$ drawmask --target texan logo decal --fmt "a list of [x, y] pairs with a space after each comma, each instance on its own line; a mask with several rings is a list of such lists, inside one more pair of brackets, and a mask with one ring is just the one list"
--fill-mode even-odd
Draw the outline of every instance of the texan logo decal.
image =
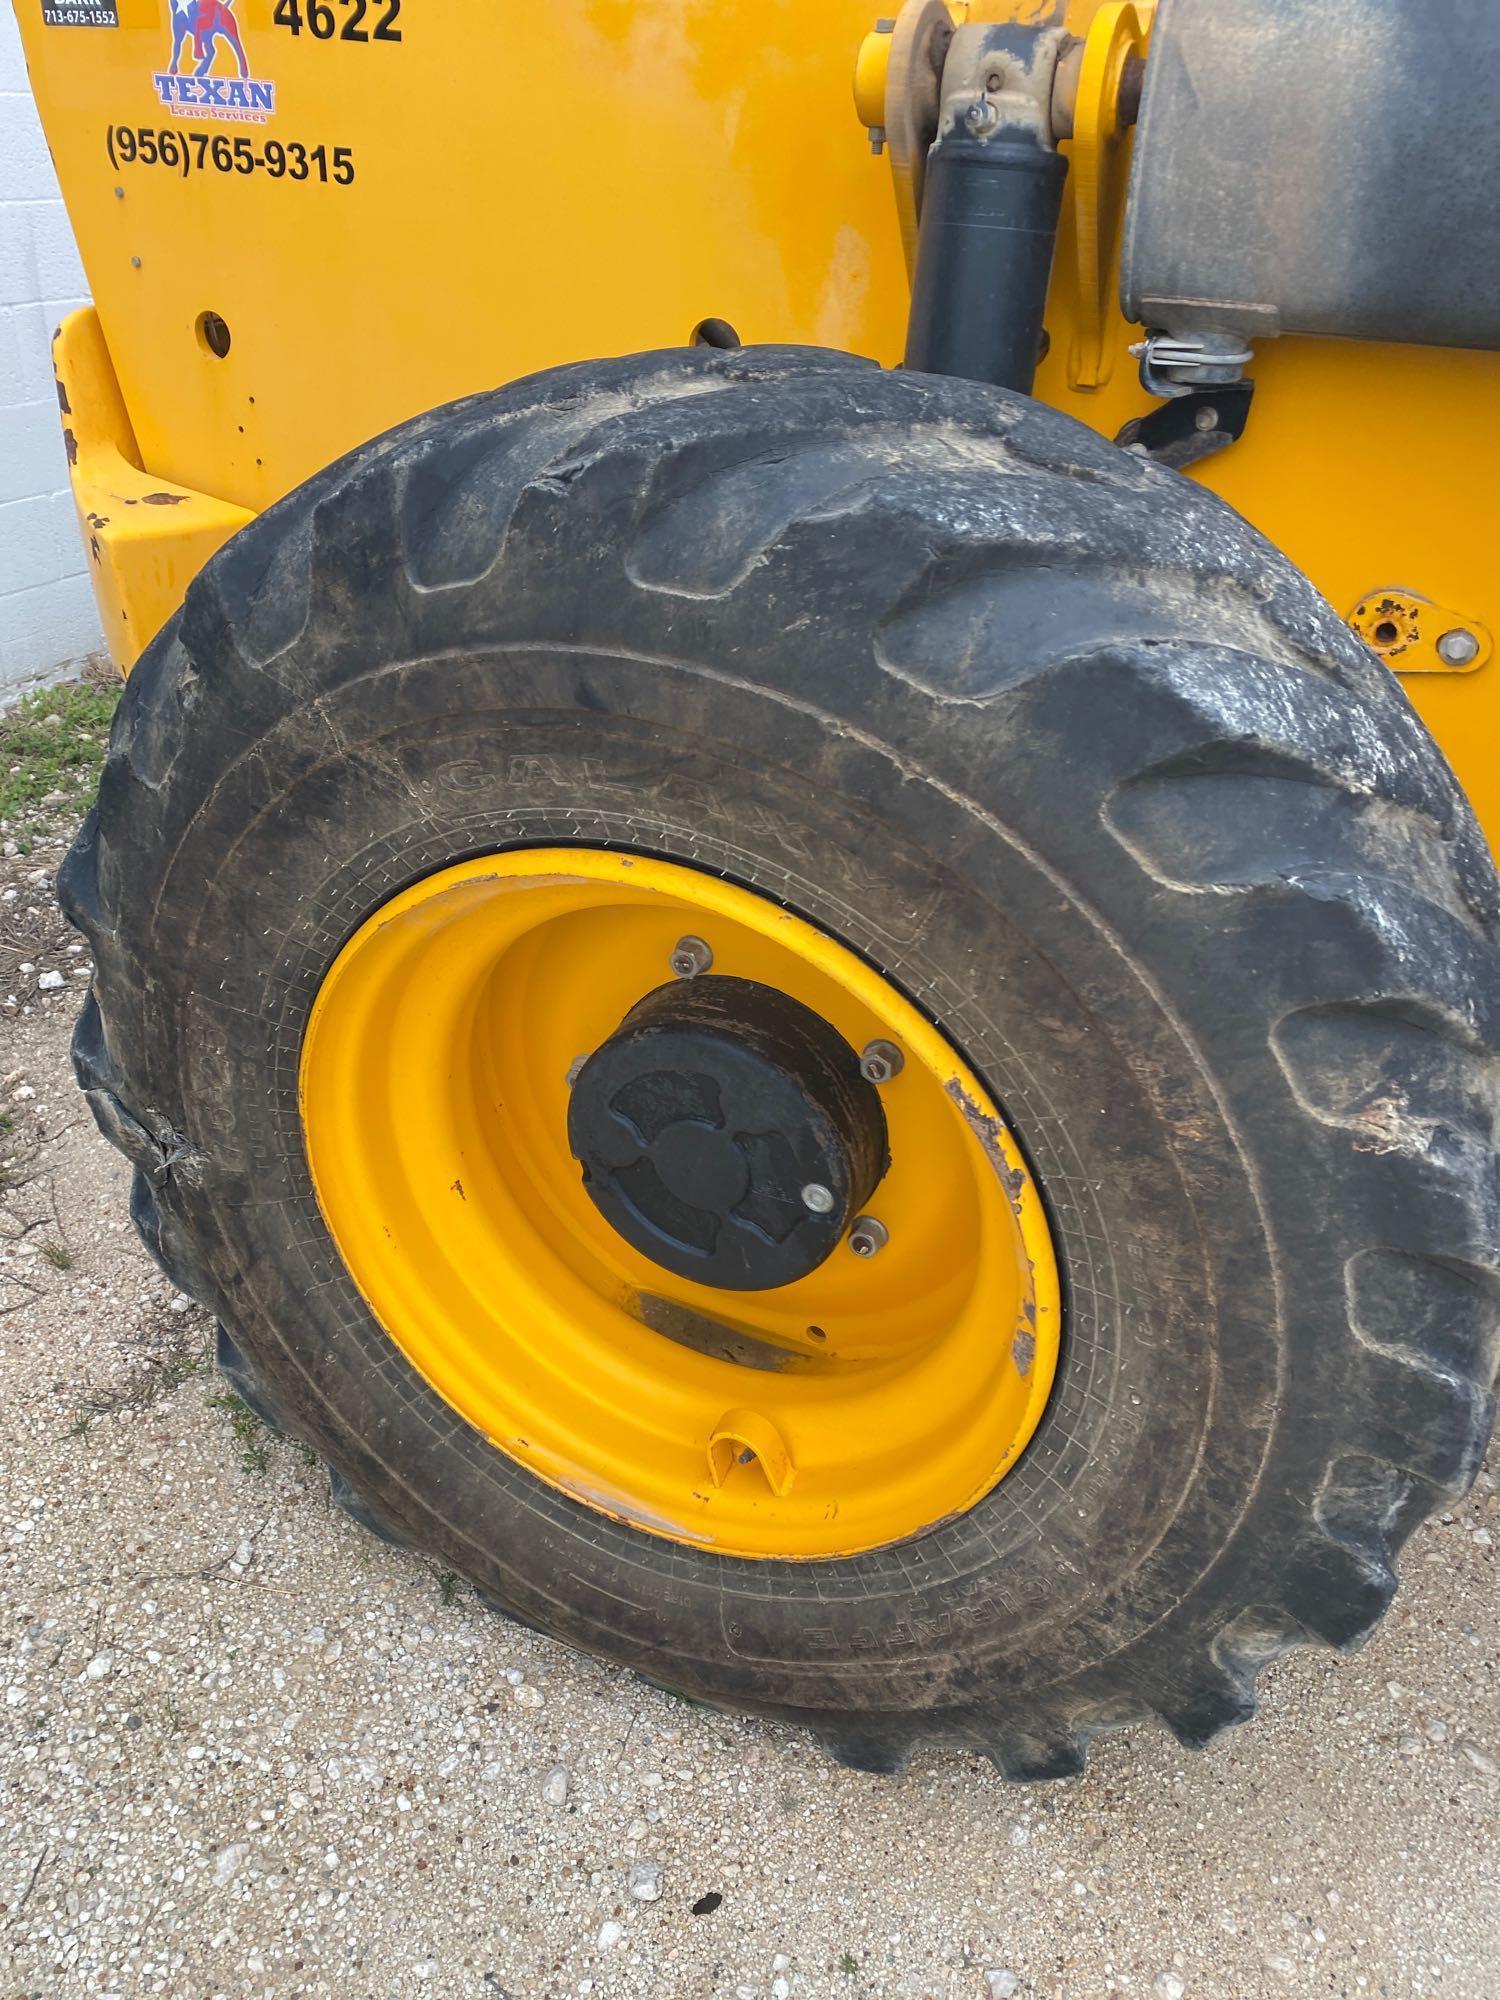
[[275, 83], [251, 76], [233, 0], [169, 0], [171, 20], [171, 53], [167, 68], [154, 73], [153, 82], [160, 102], [176, 116], [214, 118], [235, 122], [264, 123], [275, 111]]

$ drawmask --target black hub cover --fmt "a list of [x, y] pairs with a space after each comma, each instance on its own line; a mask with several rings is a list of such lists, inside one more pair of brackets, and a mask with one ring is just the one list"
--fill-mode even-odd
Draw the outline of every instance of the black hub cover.
[[646, 995], [579, 1071], [571, 1096], [567, 1133], [588, 1194], [608, 1222], [637, 1249], [675, 1274], [729, 1289], [766, 1289], [791, 1283], [817, 1268], [841, 1240], [889, 1165], [886, 1123], [877, 1089], [860, 1075], [858, 1055], [830, 1024], [799, 1001], [756, 981], [713, 975], [672, 982]]

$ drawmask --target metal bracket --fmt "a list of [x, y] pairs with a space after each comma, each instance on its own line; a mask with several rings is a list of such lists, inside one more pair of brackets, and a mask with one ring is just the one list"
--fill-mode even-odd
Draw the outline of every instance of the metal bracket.
[[1383, 587], [1366, 593], [1347, 617], [1352, 629], [1396, 674], [1469, 674], [1485, 666], [1493, 654], [1493, 640], [1487, 628], [1460, 610], [1439, 604], [1412, 590], [1399, 587]]
[[1067, 359], [1069, 386], [1087, 392], [1104, 386], [1112, 375], [1115, 356], [1105, 343], [1109, 314], [1109, 283], [1122, 220], [1126, 192], [1125, 141], [1139, 96], [1124, 89], [1128, 71], [1137, 73], [1145, 58], [1148, 30], [1140, 10], [1128, 0], [1112, 0], [1094, 15], [1074, 73], [1071, 64], [1060, 65], [1059, 82], [1067, 69], [1072, 104], [1054, 103], [1054, 122], [1062, 135], [1071, 134], [1071, 173], [1078, 294], [1078, 322]]
[[1124, 425], [1115, 440], [1116, 444], [1178, 471], [1236, 442], [1245, 430], [1255, 386], [1251, 379], [1202, 389], [1179, 388], [1153, 411]]
[[1254, 352], [1239, 336], [1194, 327], [1181, 331], [1152, 331], [1129, 351], [1138, 358], [1141, 383], [1148, 393], [1165, 399], [1157, 409], [1123, 426], [1115, 443], [1180, 470], [1227, 447], [1244, 434], [1255, 386], [1243, 373]]
[[882, 127], [890, 162], [893, 190], [909, 280], [915, 268], [920, 211], [928, 152], [937, 131], [940, 82], [943, 65], [954, 31], [953, 20], [942, 0], [908, 0], [891, 23], [884, 81]]

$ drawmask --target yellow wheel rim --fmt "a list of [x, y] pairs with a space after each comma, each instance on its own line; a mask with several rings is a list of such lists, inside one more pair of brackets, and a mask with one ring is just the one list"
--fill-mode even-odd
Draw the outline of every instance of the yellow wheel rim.
[[[729, 1555], [806, 1560], [852, 1554], [912, 1536], [972, 1506], [1011, 1469], [1041, 1419], [1055, 1372], [1060, 1332], [1059, 1280], [1042, 1202], [1024, 1160], [981, 1084], [928, 1020], [856, 954], [762, 896], [679, 865], [604, 849], [510, 850], [448, 868], [392, 898], [344, 946], [317, 995], [301, 1055], [301, 1106], [308, 1156], [321, 1209], [352, 1276], [382, 1327], [438, 1395], [503, 1452], [560, 1491], [634, 1527]], [[566, 1138], [570, 1069], [614, 1032], [636, 1000], [668, 980], [674, 943], [687, 933], [711, 942], [714, 971], [770, 984], [814, 1009], [857, 1050], [884, 1038], [904, 1052], [904, 1067], [882, 1090], [892, 1164], [867, 1206], [889, 1231], [879, 1255], [863, 1260], [841, 1245], [811, 1274], [770, 1291], [724, 1291], [671, 1275], [618, 1236], [588, 1199]]]

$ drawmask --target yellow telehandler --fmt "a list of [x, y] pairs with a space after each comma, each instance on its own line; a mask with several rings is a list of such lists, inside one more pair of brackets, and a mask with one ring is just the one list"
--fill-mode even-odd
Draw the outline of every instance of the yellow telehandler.
[[61, 416], [105, 631], [127, 680], [98, 799], [61, 876], [95, 966], [74, 1054], [95, 1117], [135, 1166], [133, 1217], [167, 1272], [218, 1316], [221, 1365], [245, 1402], [328, 1459], [335, 1498], [376, 1531], [431, 1554], [505, 1612], [700, 1700], [805, 1724], [845, 1763], [898, 1771], [917, 1742], [970, 1746], [1016, 1780], [1077, 1773], [1095, 1733], [1154, 1716], [1192, 1746], [1252, 1713], [1257, 1671], [1293, 1645], [1360, 1642], [1388, 1604], [1402, 1540], [1473, 1480], [1489, 1431], [1500, 1334], [1497, 885], [1500, 568], [1500, 11], [1477, 0], [914, 0], [873, 24], [865, 0], [580, 0], [557, 9], [427, 0], [15, 0], [36, 93], [95, 299], [56, 339]]

